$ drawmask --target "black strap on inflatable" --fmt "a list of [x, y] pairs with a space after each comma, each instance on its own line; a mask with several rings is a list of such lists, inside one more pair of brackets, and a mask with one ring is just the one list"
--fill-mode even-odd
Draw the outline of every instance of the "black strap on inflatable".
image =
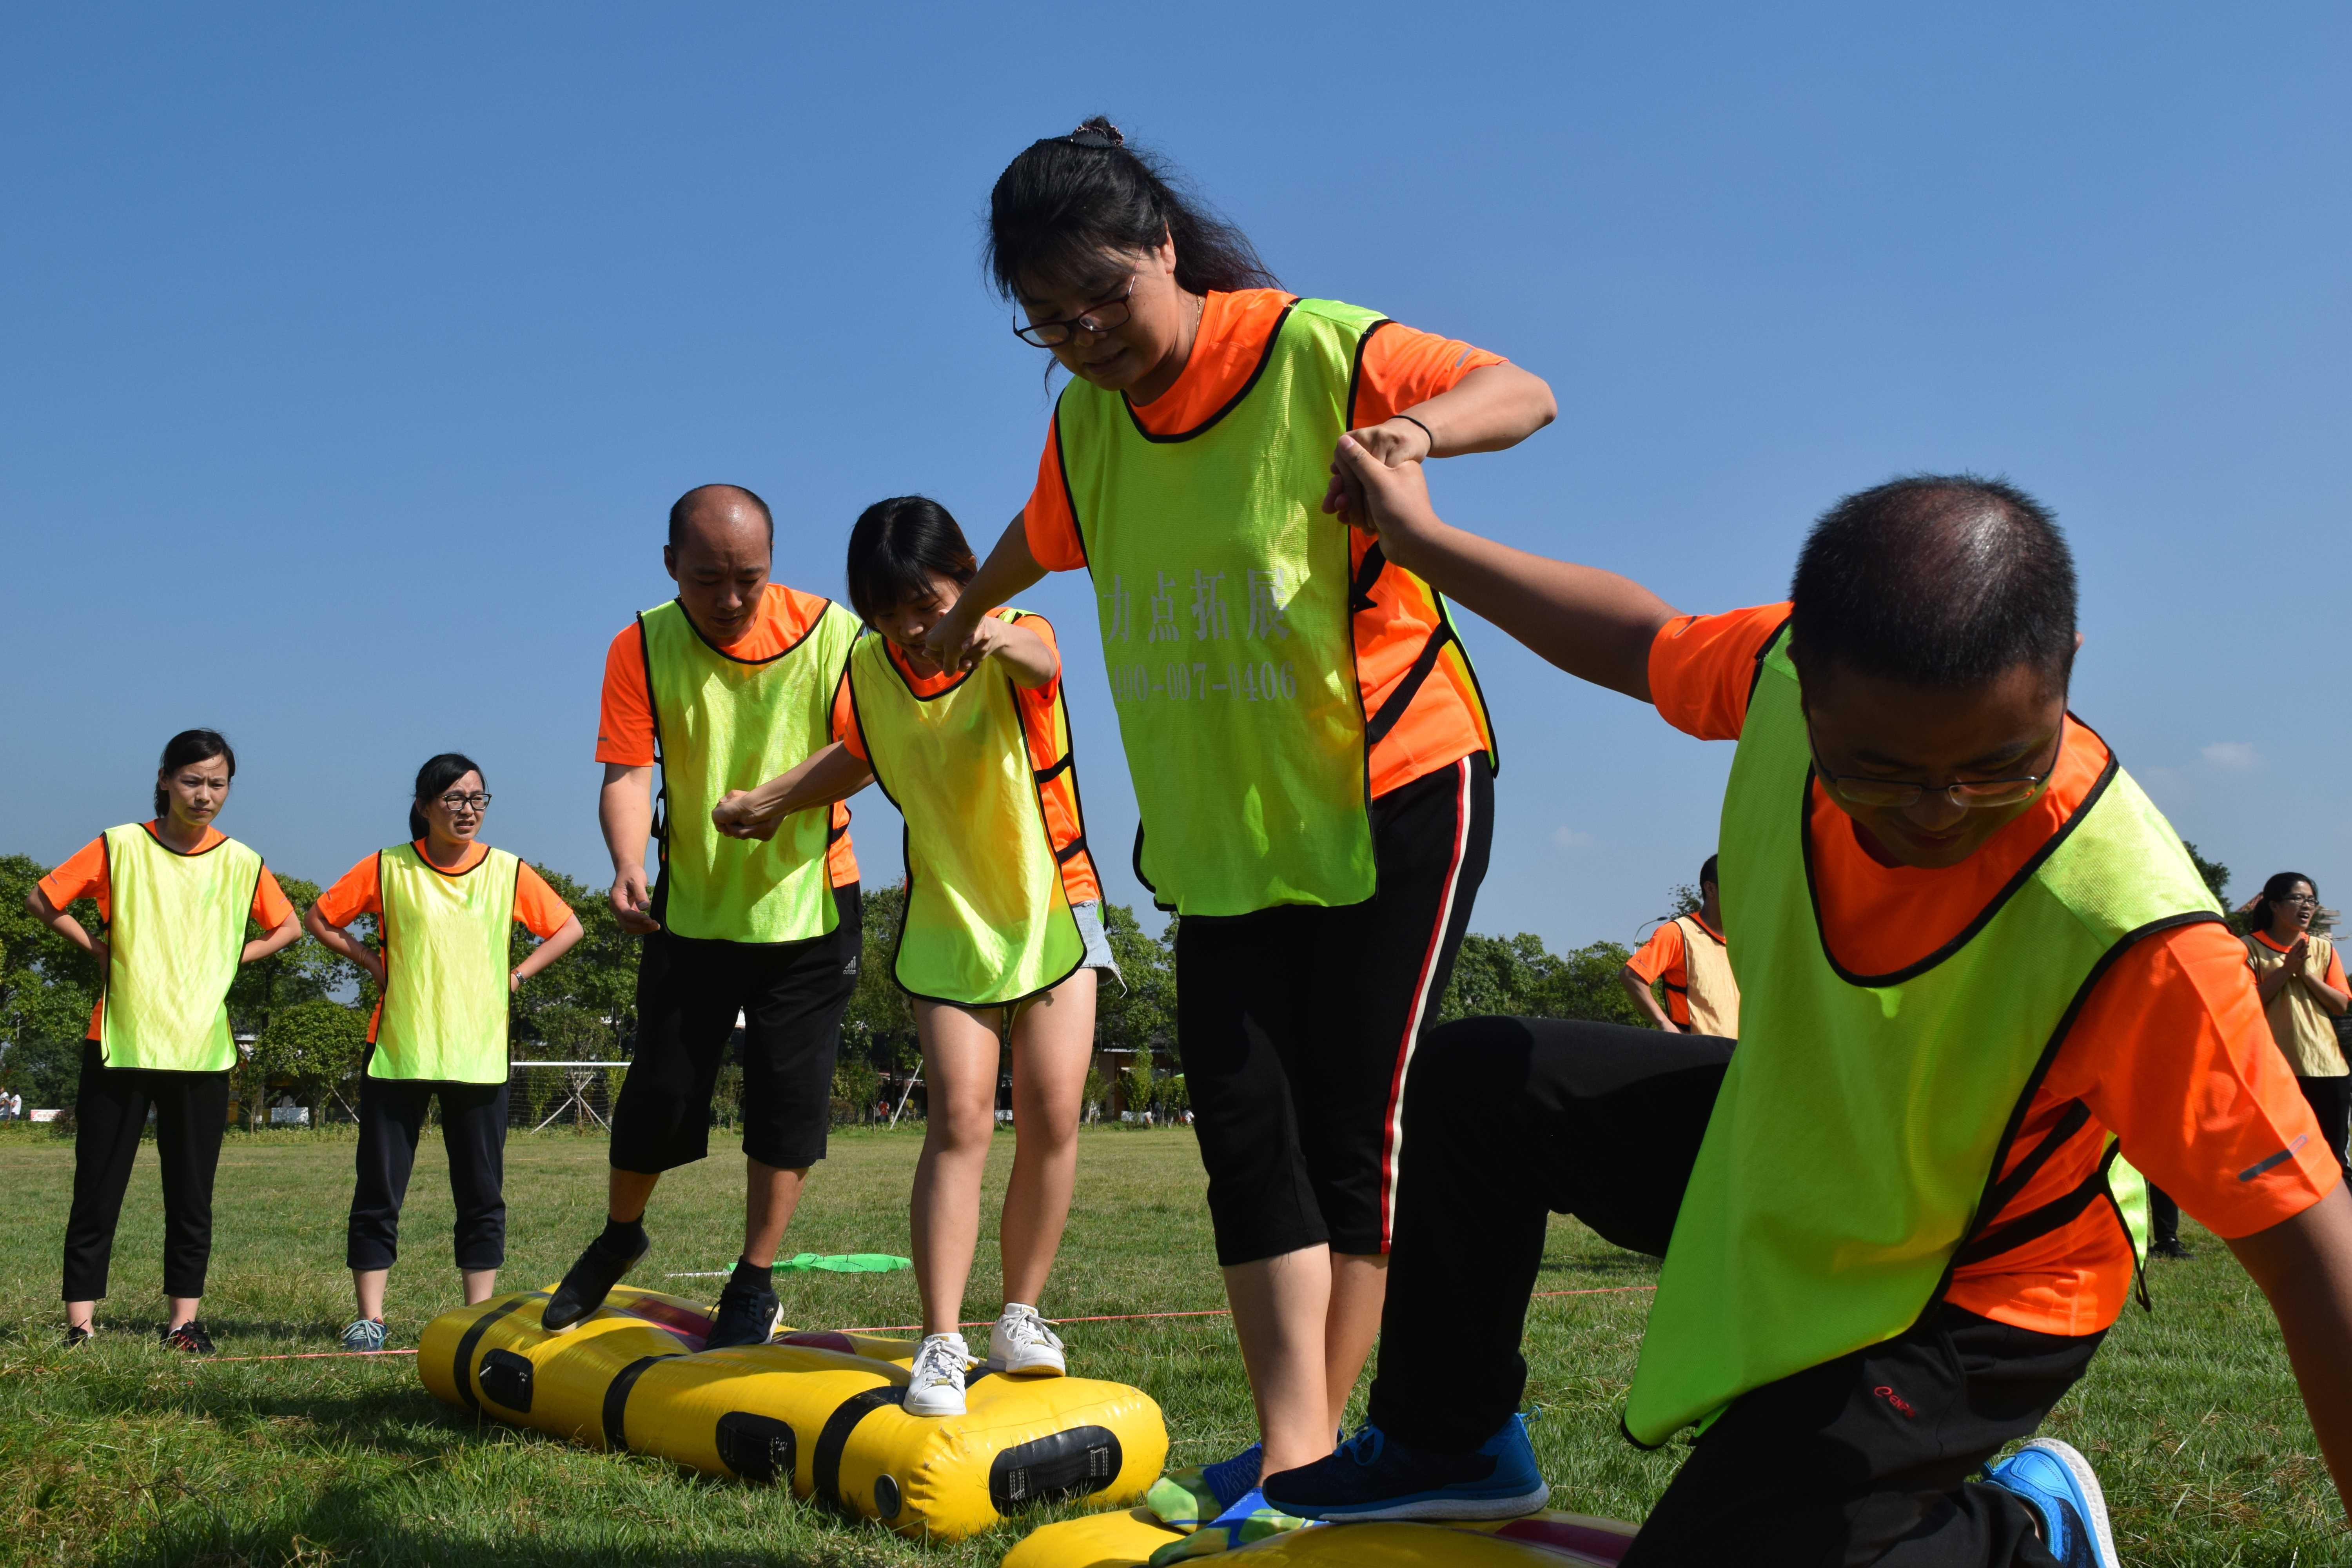
[[519, 1296], [478, 1318], [459, 1340], [453, 1359], [453, 1379], [466, 1406], [478, 1412], [481, 1404], [474, 1384], [471, 1363], [473, 1354], [488, 1328], [529, 1301], [548, 1300], [547, 1292], [532, 1292]]
[[617, 1452], [629, 1452], [625, 1434], [626, 1404], [633, 1386], [646, 1370], [661, 1360], [673, 1359], [680, 1352], [667, 1352], [639, 1358], [624, 1367], [609, 1384], [602, 1402], [601, 1423], [608, 1449]]
[[842, 1502], [839, 1490], [840, 1468], [847, 1442], [859, 1423], [876, 1409], [904, 1404], [905, 1385], [887, 1384], [866, 1390], [845, 1400], [827, 1418], [819, 1435], [813, 1458], [813, 1485], [815, 1495], [838, 1504]]
[[1444, 647], [1454, 638], [1452, 625], [1443, 622], [1430, 633], [1417, 658], [1392, 689], [1379, 712], [1367, 724], [1365, 745], [1368, 749], [1378, 744], [1402, 717], [1422, 685], [1434, 669]]

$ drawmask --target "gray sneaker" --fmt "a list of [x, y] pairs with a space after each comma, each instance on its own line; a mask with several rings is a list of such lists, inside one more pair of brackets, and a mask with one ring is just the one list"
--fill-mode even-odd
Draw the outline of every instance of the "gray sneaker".
[[350, 1352], [372, 1352], [383, 1351], [386, 1340], [386, 1325], [382, 1319], [359, 1318], [341, 1331], [341, 1342], [343, 1349]]

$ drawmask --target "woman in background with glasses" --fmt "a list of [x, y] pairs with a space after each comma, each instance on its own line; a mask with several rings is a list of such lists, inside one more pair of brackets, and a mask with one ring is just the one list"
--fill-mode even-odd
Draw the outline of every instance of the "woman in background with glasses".
[[[385, 1345], [383, 1302], [388, 1272], [396, 1257], [398, 1219], [429, 1101], [437, 1094], [456, 1211], [456, 1259], [467, 1305], [488, 1299], [503, 1256], [502, 1161], [508, 1118], [509, 995], [580, 941], [583, 929], [564, 900], [528, 864], [478, 839], [490, 797], [478, 765], [460, 753], [443, 753], [419, 769], [409, 815], [410, 840], [364, 858], [317, 900], [306, 918], [307, 927], [323, 944], [362, 967], [379, 991], [362, 1079], [357, 1175], [348, 1226], [347, 1262], [353, 1274], [358, 1315], [341, 1336], [345, 1349], [376, 1352]], [[519, 921], [541, 941], [519, 964], [509, 965], [509, 930]], [[346, 929], [365, 915], [376, 917], [377, 949]]]
[[2334, 1022], [2352, 1003], [2341, 958], [2329, 940], [2308, 931], [2319, 904], [2315, 883], [2302, 873], [2282, 872], [2270, 878], [2250, 909], [2251, 931], [2244, 940], [2274, 1039], [2287, 1059], [2340, 1165], [2347, 1163], [2347, 1123], [2352, 1121], [2352, 1071], [2337, 1041]]
[[1176, 187], [1166, 166], [1097, 118], [1023, 151], [991, 195], [989, 265], [1019, 335], [1067, 370], [1030, 499], [930, 642], [951, 669], [973, 663], [980, 616], [1055, 571], [1088, 570], [1142, 827], [1135, 865], [1160, 907], [1180, 911], [1178, 1045], [1194, 1107], [1217, 1247], [1264, 1438], [1228, 1460], [1163, 1480], [1152, 1507], [1180, 1530], [1222, 1521], [1235, 1531], [1255, 1512], [1258, 1471], [1300, 1466], [1326, 1455], [1379, 1326], [1400, 1146], [1398, 1118], [1416, 1041], [1445, 983], [1487, 860], [1494, 738], [1475, 680], [1440, 596], [1331, 514], [1349, 510], [1331, 463], [1346, 434], [1391, 465], [1512, 447], [1555, 416], [1547, 384], [1498, 356], [1334, 300], [1298, 298], [1278, 287], [1244, 236]]

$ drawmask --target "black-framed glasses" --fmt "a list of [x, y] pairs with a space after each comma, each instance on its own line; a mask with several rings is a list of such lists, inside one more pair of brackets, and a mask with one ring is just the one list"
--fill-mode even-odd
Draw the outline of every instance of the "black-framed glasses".
[[2290, 893], [2270, 900], [2275, 904], [2309, 904], [2316, 907], [2318, 901], [2316, 895], [2313, 893]]
[[468, 794], [453, 792], [438, 796], [439, 804], [453, 813], [467, 810], [480, 812], [486, 809], [493, 797], [490, 794], [482, 792]]
[[1822, 764], [1808, 736], [1815, 774], [1832, 794], [1849, 805], [1866, 809], [1905, 810], [1918, 804], [1932, 790], [1941, 794], [1951, 805], [1967, 809], [1985, 809], [2018, 804], [2031, 798], [2050, 775], [2051, 768], [2036, 774], [1997, 779], [1963, 781], [1938, 787], [1918, 781], [1889, 780], [1837, 774]]
[[1014, 323], [1013, 329], [1017, 336], [1034, 346], [1049, 349], [1067, 342], [1077, 330], [1098, 335], [1125, 323], [1131, 317], [1130, 298], [1139, 279], [1136, 274], [1129, 274], [1125, 289], [1117, 295], [1096, 304], [1076, 317], [1041, 322]]

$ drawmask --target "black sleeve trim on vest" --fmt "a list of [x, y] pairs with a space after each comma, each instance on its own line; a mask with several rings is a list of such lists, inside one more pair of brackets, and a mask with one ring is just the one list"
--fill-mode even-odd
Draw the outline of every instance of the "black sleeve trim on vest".
[[1139, 882], [1152, 898], [1153, 908], [1164, 912], [1176, 913], [1176, 906], [1161, 900], [1156, 888], [1143, 871], [1142, 861], [1145, 831], [1142, 823], [1139, 821], [1132, 849], [1131, 868]]
[[1787, 636], [1792, 617], [1784, 617], [1759, 647], [1754, 657], [1748, 692], [1748, 700], [1751, 707], [1756, 690], [1766, 665], [1767, 658], [1773, 649], [1783, 643]]
[[[1863, 975], [1843, 966], [1829, 942], [1814, 872], [1810, 825], [1811, 795], [1815, 774], [1810, 763], [1799, 795], [1800, 826], [1808, 891], [1822, 951], [1834, 973], [1849, 984], [1877, 989], [1904, 984], [1945, 962], [1978, 935], [2090, 815], [2121, 769], [2111, 749], [2106, 764], [2079, 806], [2025, 862], [1960, 931], [1935, 951], [1912, 964], [1886, 974]], [[2069, 713], [2066, 722], [2078, 723]]]
[[1146, 427], [1123, 393], [1118, 395], [1137, 433], [1148, 441], [1157, 444], [1173, 444], [1190, 440], [1207, 432], [1241, 404], [1255, 388], [1272, 359], [1295, 303], [1295, 298], [1292, 305], [1286, 305], [1268, 335], [1258, 362], [1244, 383], [1227, 402], [1199, 425], [1182, 432], [1166, 435], [1156, 434]]
[[646, 1371], [660, 1361], [676, 1358], [678, 1352], [666, 1352], [638, 1358], [624, 1367], [608, 1385], [601, 1404], [601, 1425], [607, 1449], [615, 1452], [630, 1452], [625, 1436], [625, 1407], [633, 1387]]
[[1449, 622], [1443, 622], [1430, 633], [1413, 663], [1387, 697], [1379, 713], [1367, 721], [1365, 742], [1367, 751], [1378, 745], [1402, 717], [1425, 680], [1434, 669], [1444, 647], [1454, 640], [1453, 629]]
[[2114, 963], [2147, 937], [2200, 923], [2224, 923], [2219, 915], [2206, 910], [2194, 910], [2158, 919], [2126, 933], [2096, 962], [2070, 1001], [2019, 1094], [1988, 1168], [1985, 1193], [1925, 1310], [1932, 1310], [1947, 1293], [1959, 1256], [1999, 1215], [1989, 1201], [2029, 1109], [2084, 1005]]
[[480, 1408], [479, 1397], [475, 1386], [471, 1365], [473, 1352], [490, 1326], [530, 1301], [546, 1301], [549, 1298], [549, 1292], [538, 1291], [519, 1296], [478, 1318], [461, 1337], [453, 1353], [453, 1379], [466, 1406], [478, 1412]]
[[822, 1426], [814, 1452], [812, 1472], [814, 1494], [836, 1504], [843, 1502], [839, 1492], [840, 1468], [847, 1443], [858, 1424], [877, 1408], [903, 1404], [906, 1391], [904, 1384], [884, 1384], [851, 1396], [834, 1410]]
[[1381, 544], [1376, 540], [1367, 549], [1365, 555], [1350, 585], [1349, 608], [1351, 615], [1376, 608], [1375, 603], [1370, 595], [1387, 565]]
[[1369, 324], [1359, 337], [1352, 357], [1346, 403], [1348, 428], [1351, 430], [1360, 426], [1358, 408], [1365, 352], [1371, 338], [1381, 329], [1393, 323], [1390, 319], [1382, 318]]
[[[1061, 397], [1056, 397], [1055, 414], [1049, 426], [1049, 438], [1065, 500], [1070, 511], [1074, 534], [1078, 546], [1082, 561], [1090, 576], [1092, 572], [1091, 559], [1087, 548], [1084, 525], [1078, 512], [1075, 492], [1070, 483], [1058, 421], [1058, 413]], [[1027, 544], [1025, 502], [1019, 520], [1023, 528], [1024, 548]]]

